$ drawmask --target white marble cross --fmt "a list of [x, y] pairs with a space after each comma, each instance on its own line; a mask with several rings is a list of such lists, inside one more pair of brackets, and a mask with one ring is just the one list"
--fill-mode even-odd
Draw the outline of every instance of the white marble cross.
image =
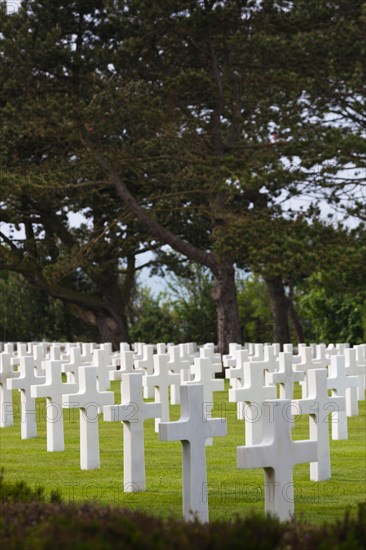
[[82, 363], [84, 363], [88, 365], [91, 365], [93, 355], [94, 345], [93, 343], [82, 343], [81, 346], [81, 355]]
[[82, 470], [96, 469], [100, 467], [99, 433], [98, 426], [98, 410], [102, 409], [104, 405], [110, 405], [114, 404], [114, 393], [110, 391], [99, 391], [97, 384], [97, 369], [93, 366], [79, 367], [79, 391], [74, 394], [62, 395], [62, 404], [64, 408], [80, 408], [80, 466]]
[[167, 353], [167, 345], [164, 343], [157, 343], [156, 346], [156, 351], [157, 355], [163, 355]]
[[250, 361], [262, 361], [264, 358], [264, 344], [260, 343], [254, 343], [249, 351], [249, 357]]
[[200, 348], [199, 353], [199, 358], [206, 359], [210, 359], [212, 366], [213, 371], [216, 373], [221, 373], [222, 371], [222, 361], [221, 356], [219, 353], [215, 353], [214, 350], [214, 344], [205, 344], [204, 346]]
[[327, 388], [332, 390], [332, 396], [338, 396], [345, 397], [346, 409], [332, 413], [332, 438], [336, 440], [348, 439], [347, 410], [348, 402], [351, 398], [349, 390], [352, 388], [357, 388], [358, 382], [358, 376], [347, 376], [346, 372], [345, 359], [344, 355], [336, 355], [331, 357], [331, 362], [328, 371]]
[[18, 342], [16, 346], [16, 352], [11, 355], [11, 365], [14, 367], [19, 367], [20, 363], [22, 357], [32, 357], [30, 353], [27, 350], [27, 344]]
[[263, 468], [265, 477], [265, 512], [276, 516], [282, 521], [290, 520], [294, 513], [293, 468], [296, 464], [315, 461], [317, 457], [317, 443], [313, 441], [293, 441], [291, 435], [291, 428], [293, 421], [290, 400], [271, 400], [265, 402], [263, 408], [263, 439], [260, 444], [247, 447], [243, 446], [237, 447], [237, 468]]
[[[225, 387], [224, 379], [215, 379], [215, 374], [217, 367], [212, 361], [212, 357], [198, 357], [194, 359], [194, 364], [190, 367], [191, 373], [195, 378], [191, 381], [186, 382], [186, 384], [203, 384], [204, 392], [204, 414], [206, 419], [211, 417], [211, 412], [213, 408], [214, 404], [213, 392], [218, 391], [224, 391]], [[212, 445], [212, 439], [208, 437], [206, 445]]]
[[45, 359], [45, 355], [44, 348], [42, 344], [33, 344], [32, 348], [32, 352], [34, 364], [35, 369], [38, 376], [44, 376], [44, 369], [42, 363]]
[[120, 351], [120, 357], [118, 363], [120, 365], [120, 369], [116, 370], [109, 371], [109, 377], [111, 381], [121, 381], [124, 374], [131, 373], [139, 373], [144, 374], [145, 371], [141, 370], [136, 370], [134, 367], [134, 352], [129, 350], [127, 351]]
[[[180, 346], [172, 346], [168, 347], [169, 365], [172, 372], [180, 374], [180, 382], [185, 382], [190, 380], [190, 369], [191, 361], [182, 358], [180, 352]], [[180, 383], [171, 386], [171, 404], [176, 405], [180, 403]]]
[[235, 362], [235, 366], [230, 367], [225, 370], [225, 376], [230, 382], [231, 388], [236, 388], [244, 386], [244, 364], [249, 361], [249, 357], [248, 350], [244, 349], [238, 349], [236, 352]]
[[293, 355], [293, 344], [291, 343], [286, 343], [288, 344], [283, 344], [283, 352], [287, 353], [291, 353], [289, 354]]
[[300, 360], [294, 366], [295, 372], [304, 372], [305, 376], [304, 380], [305, 381], [301, 382], [302, 388], [302, 396], [306, 397], [308, 393], [308, 372], [314, 369], [321, 368], [326, 368], [329, 363], [329, 359], [323, 356], [319, 359], [315, 360], [313, 356], [313, 347], [303, 345], [299, 350]]
[[124, 492], [146, 491], [145, 466], [144, 431], [144, 421], [150, 418], [157, 418], [161, 417], [162, 411], [162, 407], [161, 403], [145, 403], [142, 396], [142, 382], [143, 374], [137, 372], [133, 373], [123, 373], [121, 380], [121, 404], [104, 406], [103, 411], [105, 421], [122, 421], [123, 425], [124, 481]]
[[50, 348], [50, 352], [49, 359], [52, 361], [57, 361], [61, 359], [61, 345], [57, 343], [53, 343]]
[[298, 408], [297, 414], [309, 414], [310, 439], [317, 441], [318, 449], [318, 461], [310, 463], [310, 479], [313, 481], [319, 481], [331, 479], [329, 432], [328, 416], [332, 413], [345, 410], [345, 401], [344, 397], [334, 396], [328, 397], [327, 374], [327, 369], [312, 369], [308, 371], [308, 396], [300, 400], [295, 400], [291, 402]]
[[81, 355], [81, 351], [79, 346], [69, 348], [69, 363], [63, 363], [62, 370], [66, 375], [67, 382], [72, 383], [79, 383], [79, 377], [78, 370], [82, 363]]
[[204, 388], [204, 402], [213, 406], [213, 392], [218, 391], [224, 391], [224, 379], [215, 379], [216, 366], [209, 357], [196, 357], [193, 364], [190, 368], [191, 373], [195, 378], [186, 384], [203, 384]]
[[162, 411], [161, 420], [158, 418], [155, 419], [155, 431], [158, 432], [158, 426], [160, 421], [169, 421], [170, 417], [169, 406], [169, 387], [174, 384], [178, 384], [180, 381], [180, 375], [171, 372], [168, 361], [168, 354], [154, 355], [154, 374], [150, 375], [146, 375], [145, 379], [147, 386], [154, 387], [155, 389], [155, 401], [162, 404]]
[[15, 346], [13, 342], [9, 342], [4, 344], [4, 352], [9, 354], [9, 355], [13, 356], [15, 352]]
[[356, 346], [355, 345], [356, 355], [356, 363], [361, 373], [360, 377], [361, 379], [359, 383], [358, 394], [358, 400], [365, 400], [366, 376], [366, 344], [361, 344]]
[[266, 363], [256, 362], [244, 363], [244, 378], [245, 382], [243, 387], [230, 389], [229, 392], [229, 402], [240, 402], [244, 403], [244, 409], [241, 417], [245, 419], [245, 441], [247, 445], [253, 445], [261, 442], [263, 435], [263, 424], [262, 420], [263, 402], [268, 399], [276, 399], [277, 395], [277, 390], [275, 386], [266, 386], [264, 380], [265, 379]]
[[7, 386], [10, 390], [19, 389], [21, 396], [21, 439], [27, 439], [37, 437], [36, 408], [35, 399], [31, 397], [31, 386], [37, 384], [43, 384], [45, 381], [45, 377], [40, 377], [36, 376], [35, 371], [33, 357], [29, 356], [20, 356], [19, 375], [17, 378], [8, 379]]
[[226, 418], [207, 418], [202, 414], [204, 409], [204, 389], [202, 384], [181, 385], [181, 418], [175, 422], [162, 422], [159, 426], [159, 438], [164, 441], [181, 441], [183, 457], [183, 516], [186, 521], [197, 519], [202, 522], [208, 522], [208, 505], [205, 487], [207, 487], [206, 458], [206, 452], [205, 448], [206, 440], [215, 436], [224, 436], [227, 432]]
[[0, 355], [0, 427], [8, 427], [13, 426], [14, 419], [13, 418], [13, 408], [12, 391], [7, 386], [7, 380], [18, 377], [20, 372], [15, 372], [11, 364], [11, 355], [3, 351]]
[[183, 360], [187, 360], [192, 364], [195, 357], [199, 356], [199, 352], [197, 350], [197, 346], [196, 344], [191, 342], [192, 343], [183, 343], [179, 344], [180, 352], [180, 354]]
[[[135, 367], [137, 371], [141, 369], [145, 370], [145, 374], [151, 376], [154, 372], [154, 345], [147, 345], [143, 344], [142, 347], [142, 358], [135, 358]], [[146, 385], [146, 379], [145, 377], [143, 382], [144, 386], [144, 398], [154, 398], [154, 387]]]
[[274, 355], [275, 357], [279, 357], [278, 356], [281, 351], [281, 347], [280, 343], [273, 343], [271, 344], [273, 349]]
[[106, 342], [101, 344], [100, 345], [100, 349], [102, 349], [107, 352], [107, 354], [109, 358], [111, 357], [113, 353], [112, 344], [111, 342]]
[[325, 344], [317, 344], [315, 348], [314, 362], [318, 369], [319, 368], [325, 368], [330, 364], [330, 360], [328, 356], [327, 358], [326, 348]]
[[46, 398], [46, 420], [47, 442], [47, 451], [51, 452], [64, 451], [64, 428], [62, 406], [62, 395], [68, 393], [76, 393], [79, 386], [75, 383], [62, 383], [62, 362], [58, 360], [49, 360], [43, 362], [46, 377], [44, 383], [40, 385], [31, 385], [31, 398]]
[[344, 348], [345, 366], [347, 376], [357, 376], [357, 389], [349, 388], [346, 399], [346, 410], [348, 416], [358, 416], [358, 400], [363, 400], [365, 389], [364, 376], [366, 372], [366, 365], [361, 366], [357, 361], [356, 348]]
[[117, 369], [121, 364], [121, 354], [126, 351], [131, 351], [130, 349], [130, 345], [126, 343], [120, 343], [120, 348], [118, 352], [115, 352], [111, 354], [111, 362], [113, 366]]
[[97, 370], [97, 374], [98, 388], [101, 391], [106, 391], [110, 389], [110, 373], [114, 371], [115, 367], [111, 364], [109, 360], [109, 356], [106, 350], [102, 349], [95, 349], [93, 352], [92, 366], [95, 366]]
[[[132, 346], [133, 351], [134, 351], [136, 361], [137, 360], [139, 360], [143, 358], [143, 349], [146, 344], [142, 342], [135, 342]], [[128, 351], [127, 349], [126, 351]]]
[[266, 385], [269, 385], [268, 379], [269, 373], [277, 371], [278, 365], [278, 359], [275, 354], [275, 348], [271, 345], [264, 345], [264, 356], [261, 360], [253, 358], [249, 358], [251, 362], [255, 363], [258, 367], [264, 371], [264, 380]]
[[279, 366], [278, 371], [269, 373], [268, 376], [268, 382], [273, 385], [280, 384], [280, 399], [294, 399], [294, 388], [295, 382], [299, 382], [304, 380], [304, 373], [301, 371], [295, 372], [292, 365], [292, 353], [280, 352], [278, 358]]
[[242, 348], [240, 344], [233, 343], [229, 343], [229, 353], [225, 355], [223, 355], [222, 360], [224, 368], [234, 367], [237, 366], [237, 351], [242, 350]]

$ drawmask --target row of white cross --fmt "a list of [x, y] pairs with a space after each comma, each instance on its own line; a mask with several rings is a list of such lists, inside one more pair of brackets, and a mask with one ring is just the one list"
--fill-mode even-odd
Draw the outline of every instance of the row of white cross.
[[[104, 420], [124, 422], [124, 487], [126, 491], [146, 490], [144, 448], [144, 420], [154, 418], [160, 439], [168, 441], [182, 440], [183, 450], [183, 514], [186, 519], [197, 517], [202, 521], [208, 521], [208, 505], [203, 489], [206, 484], [206, 460], [205, 445], [212, 444], [212, 437], [226, 434], [226, 418], [212, 418], [213, 392], [224, 390], [224, 379], [215, 379], [215, 374], [222, 370], [221, 358], [208, 343], [197, 352], [193, 344], [166, 347], [163, 343], [157, 346], [139, 345], [133, 353], [127, 344], [121, 344], [121, 353], [113, 354], [109, 343], [94, 349], [92, 345], [51, 345], [49, 350], [45, 344], [23, 345], [5, 344], [0, 357], [0, 425], [4, 427], [13, 425], [12, 390], [19, 389], [21, 396], [21, 437], [25, 439], [37, 436], [35, 398], [47, 398], [47, 451], [64, 451], [63, 408], [78, 408], [80, 412], [80, 464], [82, 469], [94, 469], [100, 467], [98, 413], [103, 411]], [[292, 475], [293, 465], [310, 461], [310, 479], [314, 481], [327, 480], [331, 477], [328, 416], [332, 416], [332, 439], [347, 439], [347, 416], [358, 414], [358, 400], [364, 398], [366, 354], [366, 346], [300, 346], [298, 355], [294, 355], [290, 345], [281, 353], [276, 345], [243, 346], [232, 344], [228, 355], [224, 356], [225, 376], [230, 380], [229, 400], [237, 403], [237, 416], [245, 421], [245, 446], [237, 447], [237, 467], [242, 468], [265, 468], [265, 509], [284, 520], [294, 514]], [[290, 433], [297, 414], [308, 414], [310, 423], [310, 440], [293, 441]], [[181, 419], [176, 422], [169, 422], [169, 404], [181, 402]], [[115, 404], [114, 393], [109, 390], [111, 380], [121, 380], [121, 404]], [[302, 383], [302, 399], [293, 400], [294, 382]], [[154, 404], [143, 401], [155, 395]], [[277, 399], [277, 383], [281, 398]]]

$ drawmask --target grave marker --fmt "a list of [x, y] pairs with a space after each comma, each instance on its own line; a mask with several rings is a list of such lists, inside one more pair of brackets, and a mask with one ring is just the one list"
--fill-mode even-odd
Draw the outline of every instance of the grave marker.
[[122, 382], [121, 387], [121, 404], [104, 406], [103, 411], [105, 421], [119, 421], [123, 422], [124, 470], [124, 492], [146, 491], [145, 466], [144, 433], [144, 421], [150, 418], [157, 418], [161, 417], [162, 411], [162, 407], [161, 403], [145, 403], [142, 397], [142, 382], [143, 374], [137, 372], [133, 373], [123, 373], [121, 378]]
[[92, 366], [96, 367], [98, 387], [99, 391], [106, 391], [110, 389], [110, 372], [113, 372], [115, 368], [109, 361], [108, 353], [103, 349], [95, 349], [93, 352]]
[[346, 372], [345, 357], [342, 355], [336, 355], [331, 357], [331, 363], [328, 369], [327, 389], [332, 390], [332, 396], [340, 396], [345, 398], [346, 409], [332, 413], [332, 438], [336, 440], [348, 439], [347, 410], [347, 402], [351, 397], [349, 391], [350, 388], [357, 388], [358, 382], [357, 376], [347, 376]]
[[347, 376], [353, 376], [357, 377], [357, 384], [355, 390], [352, 385], [348, 390], [346, 398], [346, 406], [347, 416], [358, 416], [358, 400], [363, 400], [365, 390], [364, 377], [366, 370], [366, 365], [361, 366], [357, 361], [356, 348], [347, 348], [344, 350], [345, 364], [345, 368]]
[[[189, 385], [194, 384], [202, 384], [204, 393], [204, 414], [206, 419], [210, 418], [212, 409], [214, 405], [213, 392], [218, 391], [224, 391], [225, 387], [224, 379], [215, 379], [215, 373], [218, 365], [212, 362], [212, 356], [209, 357], [198, 357], [194, 359], [194, 364], [190, 367], [191, 373], [194, 377], [194, 379], [185, 383]], [[208, 438], [206, 445], [212, 445], [212, 439]]]
[[[142, 358], [139, 359], [135, 357], [135, 365], [137, 371], [141, 369], [145, 370], [145, 374], [151, 376], [154, 372], [154, 345], [143, 345], [141, 349], [142, 353]], [[146, 382], [145, 376], [143, 381], [144, 389], [144, 398], [154, 398], [154, 386], [148, 386]]]
[[80, 408], [80, 466], [82, 470], [96, 469], [100, 467], [99, 435], [98, 422], [98, 410], [103, 408], [104, 405], [112, 405], [114, 402], [114, 394], [110, 391], [99, 391], [97, 384], [97, 369], [93, 366], [83, 366], [79, 368], [79, 391], [74, 394], [62, 395], [62, 404], [64, 408]]
[[175, 384], [171, 386], [171, 404], [176, 405], [180, 403], [180, 384], [181, 382], [185, 382], [190, 380], [190, 369], [191, 361], [183, 359], [180, 354], [180, 350], [179, 346], [169, 346], [168, 349], [169, 360], [168, 363], [172, 372], [180, 375], [180, 382], [179, 384]]
[[79, 386], [75, 383], [62, 383], [62, 362], [58, 360], [43, 361], [45, 372], [45, 383], [31, 386], [31, 398], [46, 398], [46, 420], [47, 442], [47, 451], [52, 452], [64, 451], [64, 428], [62, 408], [62, 395], [77, 392]]
[[276, 516], [282, 521], [290, 520], [294, 514], [293, 467], [297, 464], [317, 460], [317, 445], [315, 441], [293, 441], [291, 435], [291, 428], [293, 421], [290, 400], [271, 400], [265, 402], [263, 408], [263, 441], [258, 445], [237, 447], [237, 468], [264, 468], [265, 484], [265, 512]]
[[294, 367], [295, 371], [298, 372], [300, 371], [304, 372], [305, 377], [303, 382], [301, 383], [302, 387], [302, 397], [306, 397], [308, 393], [308, 375], [309, 371], [316, 369], [323, 368], [327, 368], [329, 362], [328, 358], [323, 356], [319, 359], [315, 360], [313, 356], [313, 347], [304, 345], [299, 349], [300, 360]]
[[226, 420], [221, 418], [210, 418], [206, 419], [202, 412], [204, 408], [204, 389], [202, 384], [181, 385], [181, 418], [175, 422], [161, 422], [159, 426], [159, 438], [164, 441], [181, 441], [183, 457], [183, 516], [186, 521], [197, 519], [202, 522], [208, 522], [208, 502], [204, 489], [207, 485], [206, 460], [206, 453], [205, 449], [206, 441], [214, 436], [224, 436], [227, 432]]
[[13, 408], [12, 391], [7, 386], [7, 380], [19, 377], [20, 372], [15, 372], [11, 364], [11, 355], [3, 351], [0, 355], [0, 427], [9, 427], [13, 426], [14, 419], [13, 418]]
[[227, 368], [225, 371], [225, 376], [230, 382], [231, 388], [236, 388], [244, 386], [244, 364], [249, 361], [249, 355], [248, 350], [242, 349], [236, 350], [235, 366]]
[[7, 379], [7, 387], [12, 390], [17, 389], [20, 391], [21, 397], [21, 439], [27, 439], [37, 437], [36, 410], [35, 399], [31, 397], [31, 385], [43, 384], [45, 381], [45, 377], [36, 376], [34, 366], [33, 357], [29, 356], [23, 356], [19, 358], [19, 376], [16, 378]]
[[293, 402], [298, 408], [300, 414], [309, 414], [310, 439], [317, 441], [318, 449], [318, 461], [310, 463], [310, 479], [313, 481], [327, 480], [331, 478], [329, 435], [328, 417], [331, 413], [340, 411], [345, 409], [345, 401], [344, 397], [332, 396], [328, 397], [327, 376], [327, 369], [312, 369], [308, 371], [308, 396], [300, 400], [294, 400]]
[[240, 388], [229, 389], [229, 402], [240, 402], [244, 403], [244, 408], [242, 416], [245, 420], [245, 439], [246, 445], [251, 445], [258, 444], [262, 441], [263, 435], [262, 418], [263, 406], [263, 402], [268, 399], [276, 399], [277, 395], [277, 390], [275, 386], [264, 385], [264, 381], [266, 368], [266, 363], [258, 362], [246, 362], [244, 365], [244, 375], [245, 385]]
[[69, 363], [63, 363], [62, 367], [62, 371], [66, 374], [66, 379], [68, 383], [74, 383], [79, 384], [79, 379], [78, 370], [82, 363], [81, 355], [81, 351], [79, 347], [75, 346], [70, 348], [69, 353]]
[[161, 421], [169, 421], [170, 417], [169, 408], [169, 388], [171, 385], [179, 383], [180, 379], [180, 375], [171, 372], [168, 362], [168, 354], [163, 354], [153, 356], [154, 362], [154, 374], [145, 376], [146, 386], [155, 388], [155, 401], [162, 404], [162, 411], [161, 420], [157, 418], [155, 421], [155, 431], [158, 432], [158, 426]]
[[134, 351], [120, 351], [120, 357], [119, 361], [120, 369], [118, 370], [113, 370], [109, 372], [109, 377], [111, 381], [122, 381], [122, 375], [130, 373], [139, 373], [144, 374], [145, 371], [141, 370], [136, 370], [134, 367]]
[[300, 371], [296, 372], [293, 368], [292, 361], [292, 353], [280, 352], [278, 357], [279, 365], [278, 371], [269, 373], [268, 376], [268, 380], [269, 384], [280, 384], [280, 399], [294, 399], [294, 388], [295, 382], [299, 382], [304, 380], [304, 373]]

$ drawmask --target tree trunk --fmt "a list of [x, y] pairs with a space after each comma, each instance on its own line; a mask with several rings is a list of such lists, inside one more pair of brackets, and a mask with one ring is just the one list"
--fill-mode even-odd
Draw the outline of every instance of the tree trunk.
[[97, 317], [97, 326], [101, 342], [111, 342], [114, 351], [119, 351], [121, 342], [129, 342], [129, 335], [126, 315], [124, 310], [119, 312], [118, 318], [116, 315], [111, 316], [102, 312]]
[[293, 302], [292, 298], [289, 296], [288, 301], [288, 310], [289, 316], [292, 322], [296, 335], [297, 342], [300, 343], [305, 342], [304, 334], [301, 321], [298, 315]]
[[99, 283], [99, 295], [90, 295], [81, 293], [70, 288], [50, 284], [41, 276], [34, 276], [33, 274], [23, 273], [23, 275], [31, 285], [53, 297], [59, 299], [68, 304], [71, 313], [84, 322], [98, 329], [100, 342], [112, 342], [113, 350], [119, 350], [120, 342], [129, 342], [128, 326], [126, 310], [130, 298], [133, 282], [133, 277], [129, 276], [124, 286], [120, 288], [118, 282], [116, 283], [107, 278], [103, 278]]
[[215, 304], [217, 313], [217, 321], [218, 349], [221, 354], [228, 353], [229, 343], [240, 343], [241, 339], [239, 313], [235, 281], [235, 271], [232, 261], [227, 261], [226, 263], [218, 264], [215, 270], [215, 285], [212, 290], [211, 294]]
[[282, 344], [289, 343], [290, 339], [288, 319], [288, 310], [289, 302], [285, 292], [283, 282], [281, 276], [277, 276], [272, 278], [266, 278], [265, 281], [268, 289], [273, 325], [273, 334], [274, 342]]
[[97, 328], [99, 335], [99, 340], [101, 343], [110, 342], [112, 343], [113, 350], [118, 351], [120, 347], [120, 342], [129, 342], [129, 337], [127, 319], [124, 308], [121, 308], [117, 311], [110, 311], [106, 308], [102, 308], [97, 312], [82, 308], [71, 303], [69, 307], [72, 314], [86, 323]]
[[129, 342], [129, 334], [127, 317], [126, 312], [134, 283], [134, 277], [135, 273], [134, 264], [134, 256], [129, 259], [129, 267], [125, 276], [123, 284], [117, 277], [108, 277], [107, 273], [98, 281], [96, 291], [102, 300], [104, 307], [100, 308], [96, 313], [96, 324], [99, 334], [101, 342], [111, 342], [112, 346], [115, 351], [120, 350], [120, 342]]

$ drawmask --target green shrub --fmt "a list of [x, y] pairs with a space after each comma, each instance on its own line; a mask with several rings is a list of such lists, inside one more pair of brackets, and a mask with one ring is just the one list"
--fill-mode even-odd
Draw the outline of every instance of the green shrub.
[[[182, 550], [186, 549], [215, 550], [227, 549], [266, 550], [278, 549], [289, 550], [363, 550], [366, 537], [366, 504], [359, 505], [358, 517], [352, 518], [346, 513], [343, 519], [331, 524], [316, 526], [303, 522], [294, 521], [281, 523], [275, 518], [252, 515], [242, 518], [236, 518], [230, 521], [215, 521], [209, 524], [189, 523], [174, 519], [164, 519], [124, 509], [85, 504], [48, 503], [40, 501], [43, 497], [28, 490], [19, 491], [19, 487], [27, 487], [26, 484], [18, 483], [11, 493], [10, 487], [2, 481], [2, 487], [6, 487], [11, 498], [2, 499], [0, 509], [0, 538], [3, 548], [10, 550], [26, 549], [59, 550], [70, 548], [74, 550], [106, 550], [110, 548], [130, 550]], [[20, 498], [25, 495], [25, 502]]]

